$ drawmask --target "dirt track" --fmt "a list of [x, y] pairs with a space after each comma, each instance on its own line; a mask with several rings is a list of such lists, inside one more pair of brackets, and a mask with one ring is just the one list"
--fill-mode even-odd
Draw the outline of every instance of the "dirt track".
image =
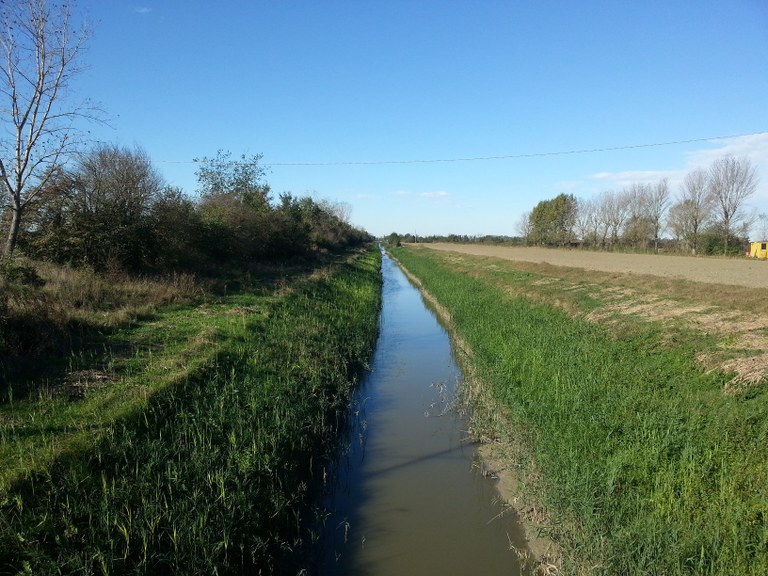
[[419, 246], [433, 249], [530, 262], [543, 262], [558, 266], [565, 266], [609, 272], [643, 274], [685, 279], [700, 282], [745, 286], [755, 288], [768, 288], [768, 262], [749, 259], [732, 259], [643, 254], [626, 254], [558, 249], [451, 244], [419, 244]]

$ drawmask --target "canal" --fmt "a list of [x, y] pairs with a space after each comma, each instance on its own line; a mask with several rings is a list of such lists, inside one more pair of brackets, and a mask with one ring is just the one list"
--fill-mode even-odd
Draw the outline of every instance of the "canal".
[[326, 503], [327, 515], [322, 539], [324, 551], [318, 573], [375, 576], [414, 574], [462, 575], [480, 573], [487, 575], [521, 575], [520, 563], [513, 547], [525, 549], [522, 531], [511, 512], [505, 513], [492, 481], [481, 474], [471, 440], [466, 436], [467, 425], [450, 404], [463, 376], [453, 356], [448, 334], [418, 292], [391, 258], [383, 255], [383, 296], [379, 336], [370, 371], [361, 383], [351, 406], [348, 440], [332, 476], [334, 485]]

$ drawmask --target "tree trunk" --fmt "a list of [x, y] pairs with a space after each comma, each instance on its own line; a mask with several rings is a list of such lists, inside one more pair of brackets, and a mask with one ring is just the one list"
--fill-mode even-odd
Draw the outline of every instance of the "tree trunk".
[[12, 209], [12, 218], [4, 250], [4, 256], [10, 256], [15, 249], [20, 228], [21, 218], [21, 208], [14, 206]]

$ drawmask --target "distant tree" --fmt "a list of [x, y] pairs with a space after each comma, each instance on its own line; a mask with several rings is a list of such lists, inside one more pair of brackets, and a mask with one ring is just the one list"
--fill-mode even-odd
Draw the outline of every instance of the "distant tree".
[[617, 245], [623, 230], [624, 225], [630, 213], [630, 194], [626, 189], [621, 192], [607, 192], [601, 195], [600, 200], [600, 214], [601, 220], [604, 226], [603, 244], [607, 236], [609, 238], [609, 247], [612, 248]]
[[387, 245], [394, 247], [399, 246], [401, 243], [400, 235], [396, 232], [392, 232], [386, 237], [386, 241]]
[[535, 243], [554, 245], [566, 245], [571, 241], [576, 217], [577, 203], [573, 195], [560, 194], [553, 199], [541, 201], [535, 206], [530, 215], [531, 235]]
[[716, 217], [723, 236], [723, 252], [728, 253], [729, 240], [742, 218], [742, 210], [745, 200], [753, 195], [757, 187], [758, 181], [755, 169], [748, 158], [738, 159], [730, 156], [713, 161], [709, 173], [709, 188], [714, 200]]
[[646, 249], [648, 242], [652, 236], [653, 225], [651, 221], [649, 207], [652, 190], [650, 185], [646, 184], [636, 183], [625, 188], [622, 194], [626, 197], [626, 216], [621, 233], [622, 241], [629, 246]]
[[200, 164], [196, 173], [200, 198], [200, 210], [206, 238], [205, 243], [210, 258], [221, 261], [249, 262], [268, 257], [275, 223], [271, 217], [271, 189], [264, 180], [265, 170], [260, 164], [261, 154], [248, 157], [244, 155], [234, 161], [230, 152], [219, 150], [215, 158], [195, 159]]
[[263, 155], [259, 154], [248, 157], [244, 154], [238, 159], [233, 159], [230, 151], [218, 150], [215, 158], [203, 157], [194, 161], [199, 164], [196, 174], [198, 181], [198, 191], [203, 199], [211, 201], [226, 199], [252, 209], [264, 211], [269, 208], [271, 191], [269, 185], [263, 181], [267, 171], [260, 165]]
[[581, 240], [585, 246], [597, 246], [599, 242], [599, 225], [597, 211], [597, 203], [594, 199], [586, 200], [578, 200], [574, 228], [574, 232]]
[[526, 244], [532, 241], [531, 235], [532, 233], [531, 214], [529, 211], [525, 211], [520, 217], [517, 222], [516, 227], [516, 231], [524, 240]]
[[86, 103], [69, 105], [66, 98], [71, 81], [80, 71], [79, 62], [88, 34], [84, 29], [73, 30], [69, 3], [44, 0], [14, 0], [0, 2], [0, 98], [4, 101], [0, 106], [0, 129], [4, 136], [0, 141], [0, 185], [9, 202], [10, 216], [4, 254], [11, 254], [16, 246], [24, 214], [33, 201], [46, 190], [51, 179], [57, 175], [57, 170], [76, 149], [77, 141], [74, 120], [82, 118], [97, 119], [97, 112]]
[[662, 178], [656, 185], [651, 188], [648, 198], [647, 211], [647, 215], [652, 228], [654, 247], [654, 252], [658, 254], [660, 237], [664, 227], [666, 214], [668, 210], [670, 199], [670, 195], [669, 182], [667, 178]]
[[762, 212], [757, 215], [757, 219], [756, 241], [763, 241], [768, 240], [768, 213]]
[[669, 212], [668, 223], [675, 232], [677, 236], [685, 240], [694, 255], [699, 251], [700, 238], [702, 231], [709, 221], [712, 215], [713, 205], [713, 198], [709, 184], [709, 173], [703, 169], [696, 169], [686, 175], [678, 193], [677, 202], [671, 207]]

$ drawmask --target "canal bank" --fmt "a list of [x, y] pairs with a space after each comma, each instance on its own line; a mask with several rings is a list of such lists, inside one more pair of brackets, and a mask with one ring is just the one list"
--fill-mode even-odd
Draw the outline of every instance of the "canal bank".
[[478, 460], [473, 441], [469, 437], [468, 424], [455, 409], [454, 400], [463, 376], [452, 352], [450, 338], [434, 312], [427, 307], [419, 291], [390, 257], [383, 255], [383, 294], [379, 336], [370, 373], [362, 381], [351, 408], [348, 441], [336, 469], [331, 470], [333, 490], [326, 503], [328, 514], [323, 535], [324, 556], [318, 573], [379, 575], [413, 573], [467, 574], [481, 571], [486, 574], [525, 574], [519, 554], [526, 551], [525, 536], [513, 512], [498, 496], [494, 480]]
[[[525, 566], [535, 566], [539, 573], [556, 574], [562, 568], [562, 553], [559, 546], [545, 535], [552, 521], [545, 509], [532, 493], [538, 493], [542, 488], [530, 485], [541, 480], [531, 471], [536, 469], [522, 443], [519, 430], [511, 430], [505, 408], [494, 399], [489, 386], [471, 368], [471, 347], [454, 329], [451, 315], [423, 285], [421, 281], [394, 257], [390, 255], [410, 282], [417, 288], [428, 307], [439, 318], [441, 323], [449, 332], [454, 352], [463, 374], [462, 384], [457, 397], [457, 407], [462, 411], [470, 435], [475, 442], [475, 458], [483, 476], [495, 480], [495, 488], [499, 498], [516, 518], [524, 535], [524, 543], [517, 551]], [[526, 460], [527, 473], [524, 478], [520, 473], [522, 460]]]

